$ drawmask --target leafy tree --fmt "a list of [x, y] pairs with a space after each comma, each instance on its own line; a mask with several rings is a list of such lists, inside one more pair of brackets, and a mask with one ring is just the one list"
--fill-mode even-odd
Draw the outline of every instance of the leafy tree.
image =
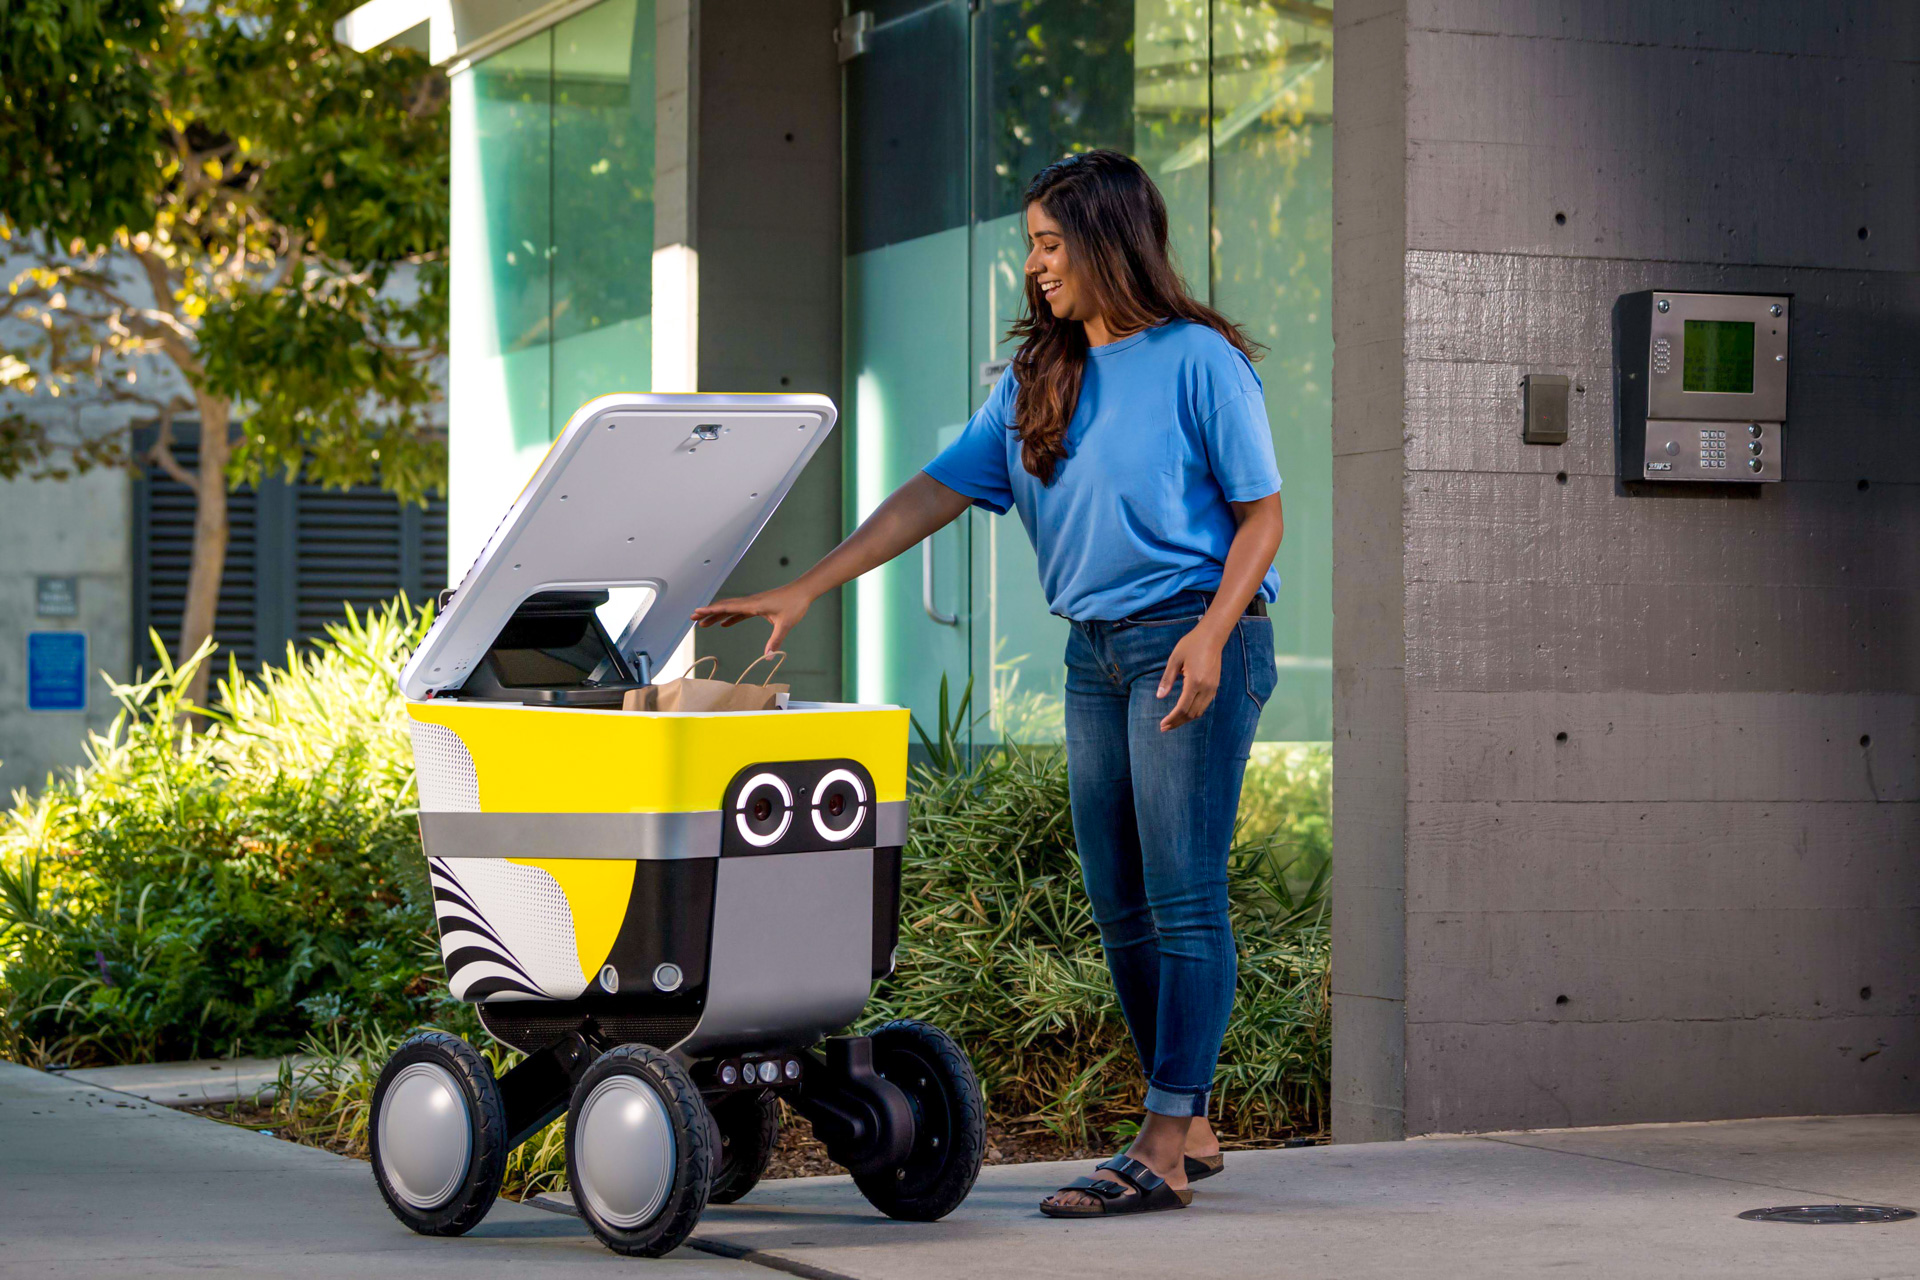
[[[27, 322], [32, 340], [0, 352], [0, 387], [29, 395], [135, 407], [157, 427], [145, 457], [196, 494], [193, 555], [178, 652], [183, 663], [212, 633], [228, 536], [228, 491], [275, 469], [339, 486], [377, 481], [407, 501], [444, 486], [445, 440], [427, 410], [439, 396], [432, 369], [447, 345], [448, 133], [445, 78], [414, 51], [387, 48], [359, 55], [335, 43], [331, 27], [353, 0], [0, 0], [0, 236], [10, 240], [17, 272], [0, 301], [0, 318]], [[0, 417], [0, 476], [63, 477], [94, 466], [136, 463], [130, 435], [63, 432], [17, 412]], [[175, 420], [191, 415], [200, 425], [196, 465], [187, 467], [175, 451]], [[154, 360], [179, 376], [152, 377]], [[205, 664], [192, 694], [205, 694]]]

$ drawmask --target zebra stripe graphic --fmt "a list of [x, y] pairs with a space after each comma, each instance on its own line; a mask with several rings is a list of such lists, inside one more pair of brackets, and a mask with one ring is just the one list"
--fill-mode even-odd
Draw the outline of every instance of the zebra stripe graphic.
[[557, 884], [541, 870], [494, 861], [454, 863], [429, 857], [430, 885], [451, 994], [467, 1002], [572, 999], [586, 987], [573, 952], [571, 911]]

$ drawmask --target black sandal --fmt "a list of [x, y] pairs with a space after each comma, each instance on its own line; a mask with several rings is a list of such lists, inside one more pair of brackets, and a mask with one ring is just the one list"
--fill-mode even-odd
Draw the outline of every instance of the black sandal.
[[1195, 1182], [1216, 1175], [1224, 1170], [1224, 1153], [1217, 1153], [1210, 1156], [1198, 1157], [1189, 1155], [1184, 1157], [1184, 1169], [1189, 1182]]
[[1064, 1205], [1042, 1202], [1039, 1207], [1043, 1215], [1056, 1218], [1077, 1218], [1124, 1215], [1185, 1208], [1191, 1203], [1192, 1191], [1175, 1189], [1141, 1161], [1124, 1155], [1118, 1155], [1097, 1166], [1096, 1172], [1109, 1171], [1121, 1180], [1082, 1178], [1058, 1191], [1083, 1191], [1095, 1197], [1095, 1203], [1088, 1205]]

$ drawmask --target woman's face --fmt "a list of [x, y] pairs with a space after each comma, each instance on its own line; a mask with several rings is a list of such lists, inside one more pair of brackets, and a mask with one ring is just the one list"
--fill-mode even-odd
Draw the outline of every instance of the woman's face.
[[1059, 225], [1039, 202], [1027, 205], [1026, 219], [1030, 250], [1025, 263], [1025, 273], [1034, 279], [1052, 313], [1060, 320], [1084, 323], [1097, 317], [1099, 312], [1084, 276], [1070, 260], [1065, 237]]

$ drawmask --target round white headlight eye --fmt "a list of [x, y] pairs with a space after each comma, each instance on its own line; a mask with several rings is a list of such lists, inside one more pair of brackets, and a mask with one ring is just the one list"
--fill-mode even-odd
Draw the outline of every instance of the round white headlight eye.
[[855, 834], [865, 818], [867, 797], [864, 785], [856, 773], [844, 767], [830, 771], [819, 780], [812, 793], [811, 818], [816, 831], [822, 838], [834, 841], [847, 840]]
[[786, 833], [792, 823], [793, 793], [785, 780], [769, 771], [752, 776], [740, 789], [735, 804], [736, 829], [743, 840], [757, 848], [765, 848], [779, 841]]

